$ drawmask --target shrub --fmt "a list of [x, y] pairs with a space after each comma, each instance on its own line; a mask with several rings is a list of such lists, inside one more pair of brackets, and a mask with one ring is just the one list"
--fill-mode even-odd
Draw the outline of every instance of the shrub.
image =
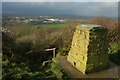
[[120, 44], [114, 44], [116, 43], [112, 44], [111, 45], [109, 51], [109, 56], [110, 60], [119, 65], [120, 65], [120, 61], [119, 63], [120, 59]]
[[56, 63], [52, 62], [51, 65], [51, 69], [53, 73], [58, 77], [56, 78], [69, 78], [67, 74], [62, 70], [64, 69], [61, 69], [59, 65]]
[[13, 35], [11, 35], [11, 33], [6, 31], [2, 31], [2, 48], [3, 54], [9, 56], [7, 57], [11, 57], [14, 52], [13, 51], [15, 47], [15, 39]]
[[31, 25], [33, 24], [23, 23], [17, 23], [13, 22], [15, 23], [10, 23], [3, 26], [4, 29], [6, 29], [10, 30], [11, 34], [16, 38], [21, 37], [25, 35], [27, 35], [38, 29], [37, 26]]
[[51, 70], [41, 71], [43, 70], [39, 71], [33, 71], [27, 66], [30, 66], [26, 63], [19, 63], [21, 64], [15, 63], [10, 63], [10, 64], [3, 62], [3, 67], [2, 72], [3, 70], [2, 79], [12, 78], [15, 79], [21, 78], [22, 79], [26, 78], [25, 79], [43, 78], [45, 79], [46, 78], [56, 78], [56, 77], [52, 72]]

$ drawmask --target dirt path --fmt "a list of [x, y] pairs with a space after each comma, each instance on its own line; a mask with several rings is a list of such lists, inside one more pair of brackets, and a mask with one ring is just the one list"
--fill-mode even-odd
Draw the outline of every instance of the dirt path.
[[53, 61], [57, 63], [64, 69], [67, 74], [68, 72], [68, 75], [72, 78], [116, 78], [118, 75], [118, 68], [120, 68], [120, 65], [119, 67], [113, 63], [111, 62], [110, 68], [109, 69], [94, 73], [88, 74], [83, 74], [70, 64], [67, 60], [67, 56], [63, 56], [65, 57], [55, 58], [53, 58]]

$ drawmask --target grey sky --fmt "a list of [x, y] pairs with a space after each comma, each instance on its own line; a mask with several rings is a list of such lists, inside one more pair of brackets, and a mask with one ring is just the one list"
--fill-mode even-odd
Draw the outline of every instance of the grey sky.
[[3, 2], [2, 5], [3, 17], [4, 15], [15, 16], [42, 16], [40, 15], [44, 16], [48, 15], [49, 16], [68, 16], [66, 15], [71, 16], [69, 15], [78, 16], [102, 16], [113, 17], [117, 17], [118, 15], [118, 3], [116, 2]]
[[3, 0], [3, 2], [118, 2], [120, 0]]

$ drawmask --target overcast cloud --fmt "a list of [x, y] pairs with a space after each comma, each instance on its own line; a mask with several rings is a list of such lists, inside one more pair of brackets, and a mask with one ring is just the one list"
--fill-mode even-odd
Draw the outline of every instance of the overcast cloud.
[[118, 15], [118, 3], [116, 2], [3, 2], [2, 11], [3, 9], [3, 17], [4, 15], [15, 16], [27, 16], [25, 15], [30, 16], [68, 16], [66, 15], [71, 16], [69, 15], [78, 16], [102, 16], [113, 17], [117, 17]]
[[118, 2], [120, 0], [1, 0], [4, 2]]

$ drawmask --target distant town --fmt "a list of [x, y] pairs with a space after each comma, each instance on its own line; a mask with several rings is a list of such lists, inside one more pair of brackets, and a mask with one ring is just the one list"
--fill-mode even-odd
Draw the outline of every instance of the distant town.
[[3, 17], [3, 21], [2, 19], [3, 22], [2, 23], [3, 25], [6, 24], [13, 22], [22, 23], [31, 23], [35, 25], [46, 24], [59, 23], [63, 24], [67, 22], [68, 20], [73, 19], [77, 19], [78, 21], [82, 21], [85, 19], [83, 18], [79, 18], [65, 17], [61, 17], [47, 16], [43, 16], [29, 17], [20, 17], [17, 16], [13, 17]]

